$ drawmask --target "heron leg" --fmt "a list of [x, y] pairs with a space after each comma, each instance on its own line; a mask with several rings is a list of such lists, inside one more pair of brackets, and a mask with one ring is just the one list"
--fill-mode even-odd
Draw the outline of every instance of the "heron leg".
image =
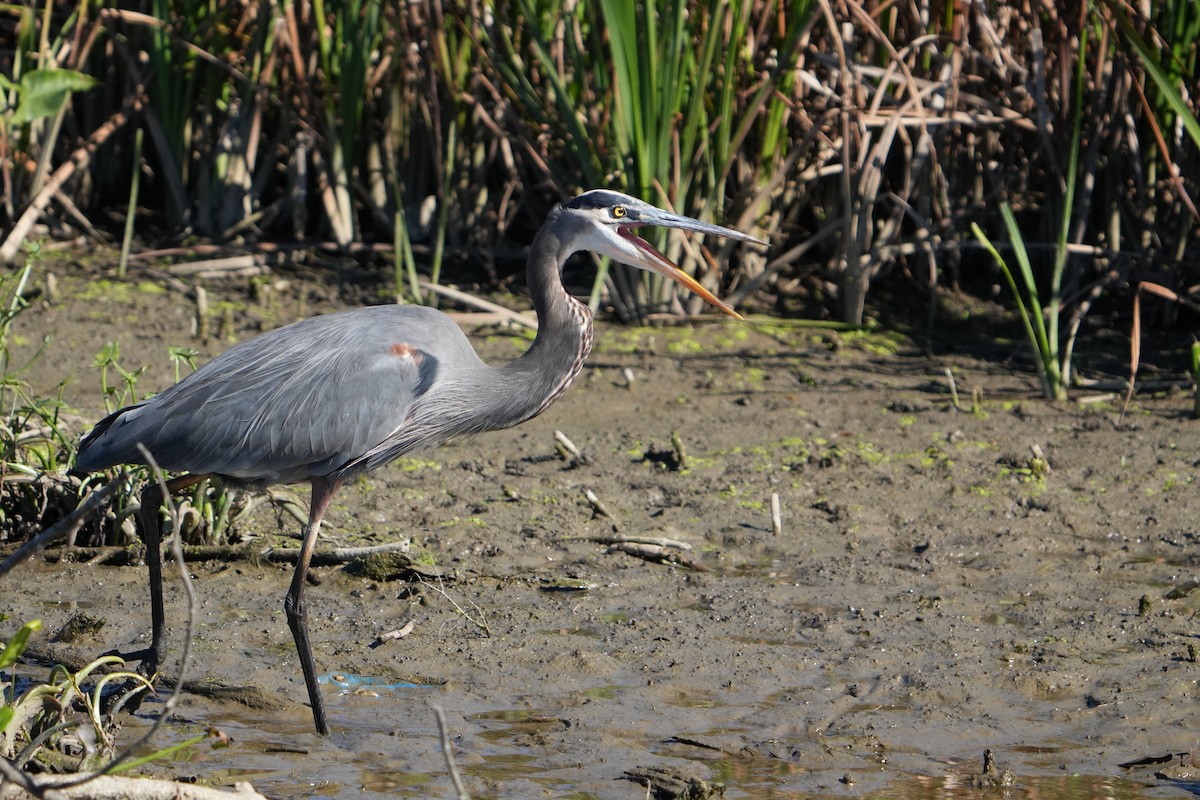
[[[141, 493], [138, 513], [147, 550], [147, 564], [149, 573], [152, 625], [152, 638], [150, 647], [141, 653], [140, 671], [148, 677], [156, 673], [161, 661], [165, 627], [165, 616], [162, 581], [161, 522], [160, 511], [164, 498], [160, 484], [152, 480]], [[172, 494], [208, 478], [208, 474], [179, 476], [167, 482], [168, 493]]]
[[291, 584], [284, 603], [289, 626], [293, 635], [307, 688], [316, 729], [319, 734], [329, 736], [329, 731], [307, 628], [307, 605], [303, 595], [308, 570], [322, 520], [335, 493], [340, 486], [340, 480], [315, 477], [312, 482], [312, 492], [309, 518]]

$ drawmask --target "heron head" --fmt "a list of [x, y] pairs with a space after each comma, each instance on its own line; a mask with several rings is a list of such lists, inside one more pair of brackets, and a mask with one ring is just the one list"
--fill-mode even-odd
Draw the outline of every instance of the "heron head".
[[648, 242], [633, 233], [640, 226], [655, 226], [694, 231], [757, 244], [767, 243], [741, 232], [663, 210], [631, 196], [609, 190], [598, 189], [583, 193], [567, 203], [563, 208], [567, 215], [583, 223], [577, 229], [577, 239], [571, 244], [607, 256], [627, 265], [664, 275], [729, 315], [741, 319], [737, 312], [706, 289]]

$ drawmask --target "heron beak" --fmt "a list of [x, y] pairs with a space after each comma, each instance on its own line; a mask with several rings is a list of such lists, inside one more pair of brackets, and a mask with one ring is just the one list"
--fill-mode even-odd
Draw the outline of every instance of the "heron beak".
[[730, 316], [739, 320], [744, 319], [738, 312], [718, 298], [649, 243], [632, 232], [634, 228], [649, 225], [695, 231], [751, 243], [768, 244], [746, 234], [734, 230], [656, 209], [651, 211], [639, 209], [638, 217], [629, 224], [619, 226], [616, 231], [636, 248], [636, 262], [631, 264], [660, 274], [672, 280]]

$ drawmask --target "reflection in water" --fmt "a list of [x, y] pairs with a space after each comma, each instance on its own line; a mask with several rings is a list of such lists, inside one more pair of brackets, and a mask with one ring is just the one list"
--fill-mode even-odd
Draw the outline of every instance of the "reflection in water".
[[[1036, 777], [1018, 778], [1014, 786], [1002, 790], [1004, 798], [1035, 798], [1039, 800], [1106, 800], [1111, 797], [1128, 799], [1149, 797], [1145, 786], [1125, 780], [1098, 776], [1063, 776], [1059, 777]], [[952, 798], [977, 798], [999, 790], [982, 790], [973, 784], [969, 775], [916, 776], [889, 784], [887, 795], [898, 800], [948, 800]]]

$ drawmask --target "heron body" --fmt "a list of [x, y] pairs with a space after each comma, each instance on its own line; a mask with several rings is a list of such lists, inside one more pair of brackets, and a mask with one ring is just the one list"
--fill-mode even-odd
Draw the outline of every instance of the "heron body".
[[[426, 307], [393, 305], [362, 308], [305, 320], [239, 344], [148, 401], [119, 411], [100, 423], [81, 448], [76, 466], [90, 471], [117, 464], [142, 462], [137, 444], [144, 444], [164, 471], [212, 474], [253, 486], [309, 481], [317, 477], [343, 482], [412, 451], [465, 436], [516, 425], [538, 414], [567, 386], [581, 366], [590, 346], [589, 325], [576, 326], [577, 337], [543, 345], [538, 360], [553, 359], [554, 369], [530, 369], [519, 360], [498, 368], [482, 362], [461, 330], [446, 315]], [[482, 386], [496, 389], [485, 394], [473, 390]]]
[[[307, 632], [304, 581], [322, 518], [337, 489], [348, 480], [412, 451], [480, 433], [511, 427], [540, 414], [567, 389], [590, 351], [592, 336], [591, 312], [564, 289], [560, 272], [570, 254], [590, 249], [630, 265], [664, 274], [736, 318], [735, 313], [631, 230], [648, 225], [694, 230], [751, 242], [759, 241], [735, 231], [666, 212], [625, 194], [593, 189], [554, 209], [534, 240], [528, 261], [528, 285], [539, 320], [538, 334], [525, 355], [498, 368], [482, 362], [457, 324], [440, 311], [416, 306], [370, 307], [309, 319], [264, 334], [235, 346], [155, 397], [111, 414], [83, 438], [76, 457], [76, 468], [92, 472], [125, 463], [147, 463], [141, 445], [163, 470], [189, 473], [178, 481], [193, 483], [211, 474], [252, 486], [309, 481], [312, 485], [311, 512], [285, 608], [304, 672], [317, 730], [324, 735], [328, 730]], [[157, 515], [161, 497], [143, 503], [151, 577], [154, 636], [146, 661], [157, 669], [163, 631], [160, 548]]]

